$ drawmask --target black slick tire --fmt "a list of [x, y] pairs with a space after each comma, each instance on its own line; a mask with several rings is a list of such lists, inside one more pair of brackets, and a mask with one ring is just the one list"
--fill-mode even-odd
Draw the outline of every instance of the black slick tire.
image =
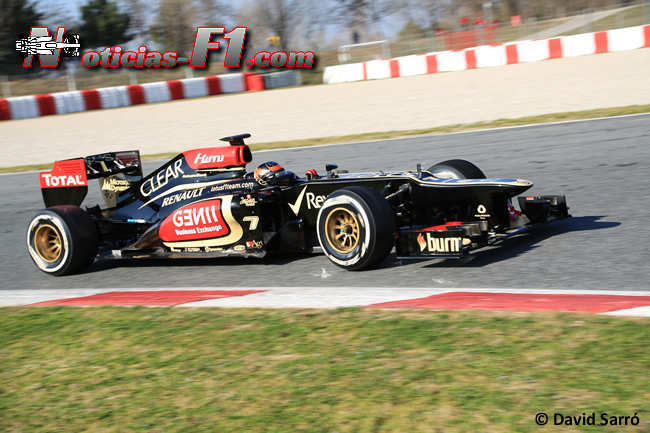
[[394, 235], [396, 228], [396, 222], [393, 210], [391, 206], [380, 193], [373, 189], [365, 187], [347, 187], [330, 194], [321, 207], [317, 222], [317, 232], [320, 244], [325, 254], [335, 265], [348, 270], [360, 270], [369, 268], [383, 261], [389, 254], [394, 245]]
[[77, 272], [90, 265], [98, 253], [98, 237], [97, 228], [92, 218], [84, 211], [77, 206], [67, 205], [49, 207], [39, 212], [32, 220], [27, 231], [27, 244], [29, 253], [37, 267], [45, 273], [56, 276], [67, 275]]
[[427, 171], [439, 178], [452, 179], [485, 179], [486, 175], [474, 164], [468, 161], [459, 159], [454, 159], [441, 162], [430, 167]]

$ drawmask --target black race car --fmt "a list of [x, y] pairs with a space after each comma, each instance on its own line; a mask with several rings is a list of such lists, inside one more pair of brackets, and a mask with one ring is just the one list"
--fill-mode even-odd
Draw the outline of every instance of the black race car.
[[19, 35], [20, 39], [16, 41], [16, 49], [19, 53], [20, 57], [26, 58], [30, 55], [53, 55], [55, 50], [62, 49], [62, 55], [65, 57], [80, 57], [80, 51], [79, 34], [63, 34], [62, 38], [62, 42], [56, 42], [53, 36], [29, 36], [25, 33]]
[[[518, 198], [520, 211], [510, 201], [532, 187], [531, 181], [514, 179], [488, 179], [478, 167], [464, 160], [445, 161], [423, 170], [419, 164], [414, 171], [348, 174], [333, 164], [326, 165], [326, 176], [310, 169], [302, 179], [274, 162], [266, 162], [250, 173], [245, 168], [252, 160], [251, 149], [243, 142], [250, 134], [222, 138], [229, 146], [203, 148], [183, 152], [143, 178], [139, 151], [114, 152], [55, 162], [52, 171], [39, 174], [46, 209], [38, 213], [30, 223], [27, 234], [28, 251], [39, 269], [53, 275], [65, 275], [81, 270], [98, 258], [205, 257], [230, 256], [261, 257], [273, 252], [311, 252], [318, 246], [336, 265], [349, 270], [361, 270], [382, 262], [395, 246], [397, 258], [439, 258], [460, 257], [477, 248], [495, 244], [511, 236], [554, 220], [569, 217], [565, 196], [522, 196]], [[79, 208], [86, 195], [89, 179], [98, 179], [106, 206]]]

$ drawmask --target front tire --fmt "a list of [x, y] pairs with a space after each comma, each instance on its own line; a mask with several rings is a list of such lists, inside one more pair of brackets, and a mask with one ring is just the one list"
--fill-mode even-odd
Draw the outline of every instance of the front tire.
[[363, 187], [347, 187], [330, 194], [320, 209], [317, 222], [317, 232], [320, 244], [326, 256], [336, 265], [347, 270], [362, 270], [373, 266], [384, 260], [389, 254], [394, 244], [394, 233], [396, 229], [396, 223], [393, 209], [383, 196], [374, 189]]
[[449, 160], [441, 162], [430, 167], [427, 171], [439, 178], [448, 179], [485, 179], [486, 175], [474, 164], [468, 161], [459, 159]]
[[27, 233], [27, 244], [29, 253], [37, 267], [44, 272], [54, 276], [66, 275], [76, 272], [90, 265], [97, 254], [98, 248], [98, 237], [96, 225], [91, 217], [79, 207], [70, 205], [62, 205], [49, 208], [39, 212], [30, 223]]

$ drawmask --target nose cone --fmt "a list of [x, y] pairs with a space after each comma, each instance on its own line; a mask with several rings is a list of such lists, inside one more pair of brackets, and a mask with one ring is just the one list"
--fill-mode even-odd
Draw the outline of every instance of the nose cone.
[[493, 185], [499, 191], [505, 192], [508, 196], [512, 197], [521, 194], [527, 190], [533, 187], [533, 183], [531, 181], [522, 179], [494, 179], [489, 181], [494, 181]]
[[492, 183], [510, 187], [525, 188], [527, 189], [533, 186], [532, 182], [528, 180], [518, 179], [486, 179], [480, 183], [484, 182], [488, 184]]
[[515, 186], [516, 192], [518, 194], [520, 194], [533, 187], [534, 184], [530, 181], [529, 180], [517, 179], [514, 186]]

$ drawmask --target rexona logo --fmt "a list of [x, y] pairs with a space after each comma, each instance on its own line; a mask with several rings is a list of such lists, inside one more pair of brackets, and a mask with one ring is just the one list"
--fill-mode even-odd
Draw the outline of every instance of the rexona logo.
[[460, 253], [460, 249], [462, 241], [462, 238], [458, 237], [435, 237], [430, 234], [432, 233], [426, 233], [426, 240], [421, 232], [416, 239], [420, 247], [421, 251], [425, 251], [433, 253]]
[[306, 197], [307, 208], [311, 210], [312, 209], [320, 209], [323, 203], [326, 199], [326, 195], [316, 195], [310, 192], [306, 192], [307, 190], [307, 186], [305, 186], [299, 195], [295, 203], [288, 205], [297, 216], [303, 201]]
[[230, 233], [229, 227], [223, 220], [223, 216], [221, 211], [222, 199], [216, 199], [192, 204], [178, 210], [166, 218], [162, 223], [159, 232], [160, 238], [164, 241], [182, 241], [215, 238], [226, 236]]

